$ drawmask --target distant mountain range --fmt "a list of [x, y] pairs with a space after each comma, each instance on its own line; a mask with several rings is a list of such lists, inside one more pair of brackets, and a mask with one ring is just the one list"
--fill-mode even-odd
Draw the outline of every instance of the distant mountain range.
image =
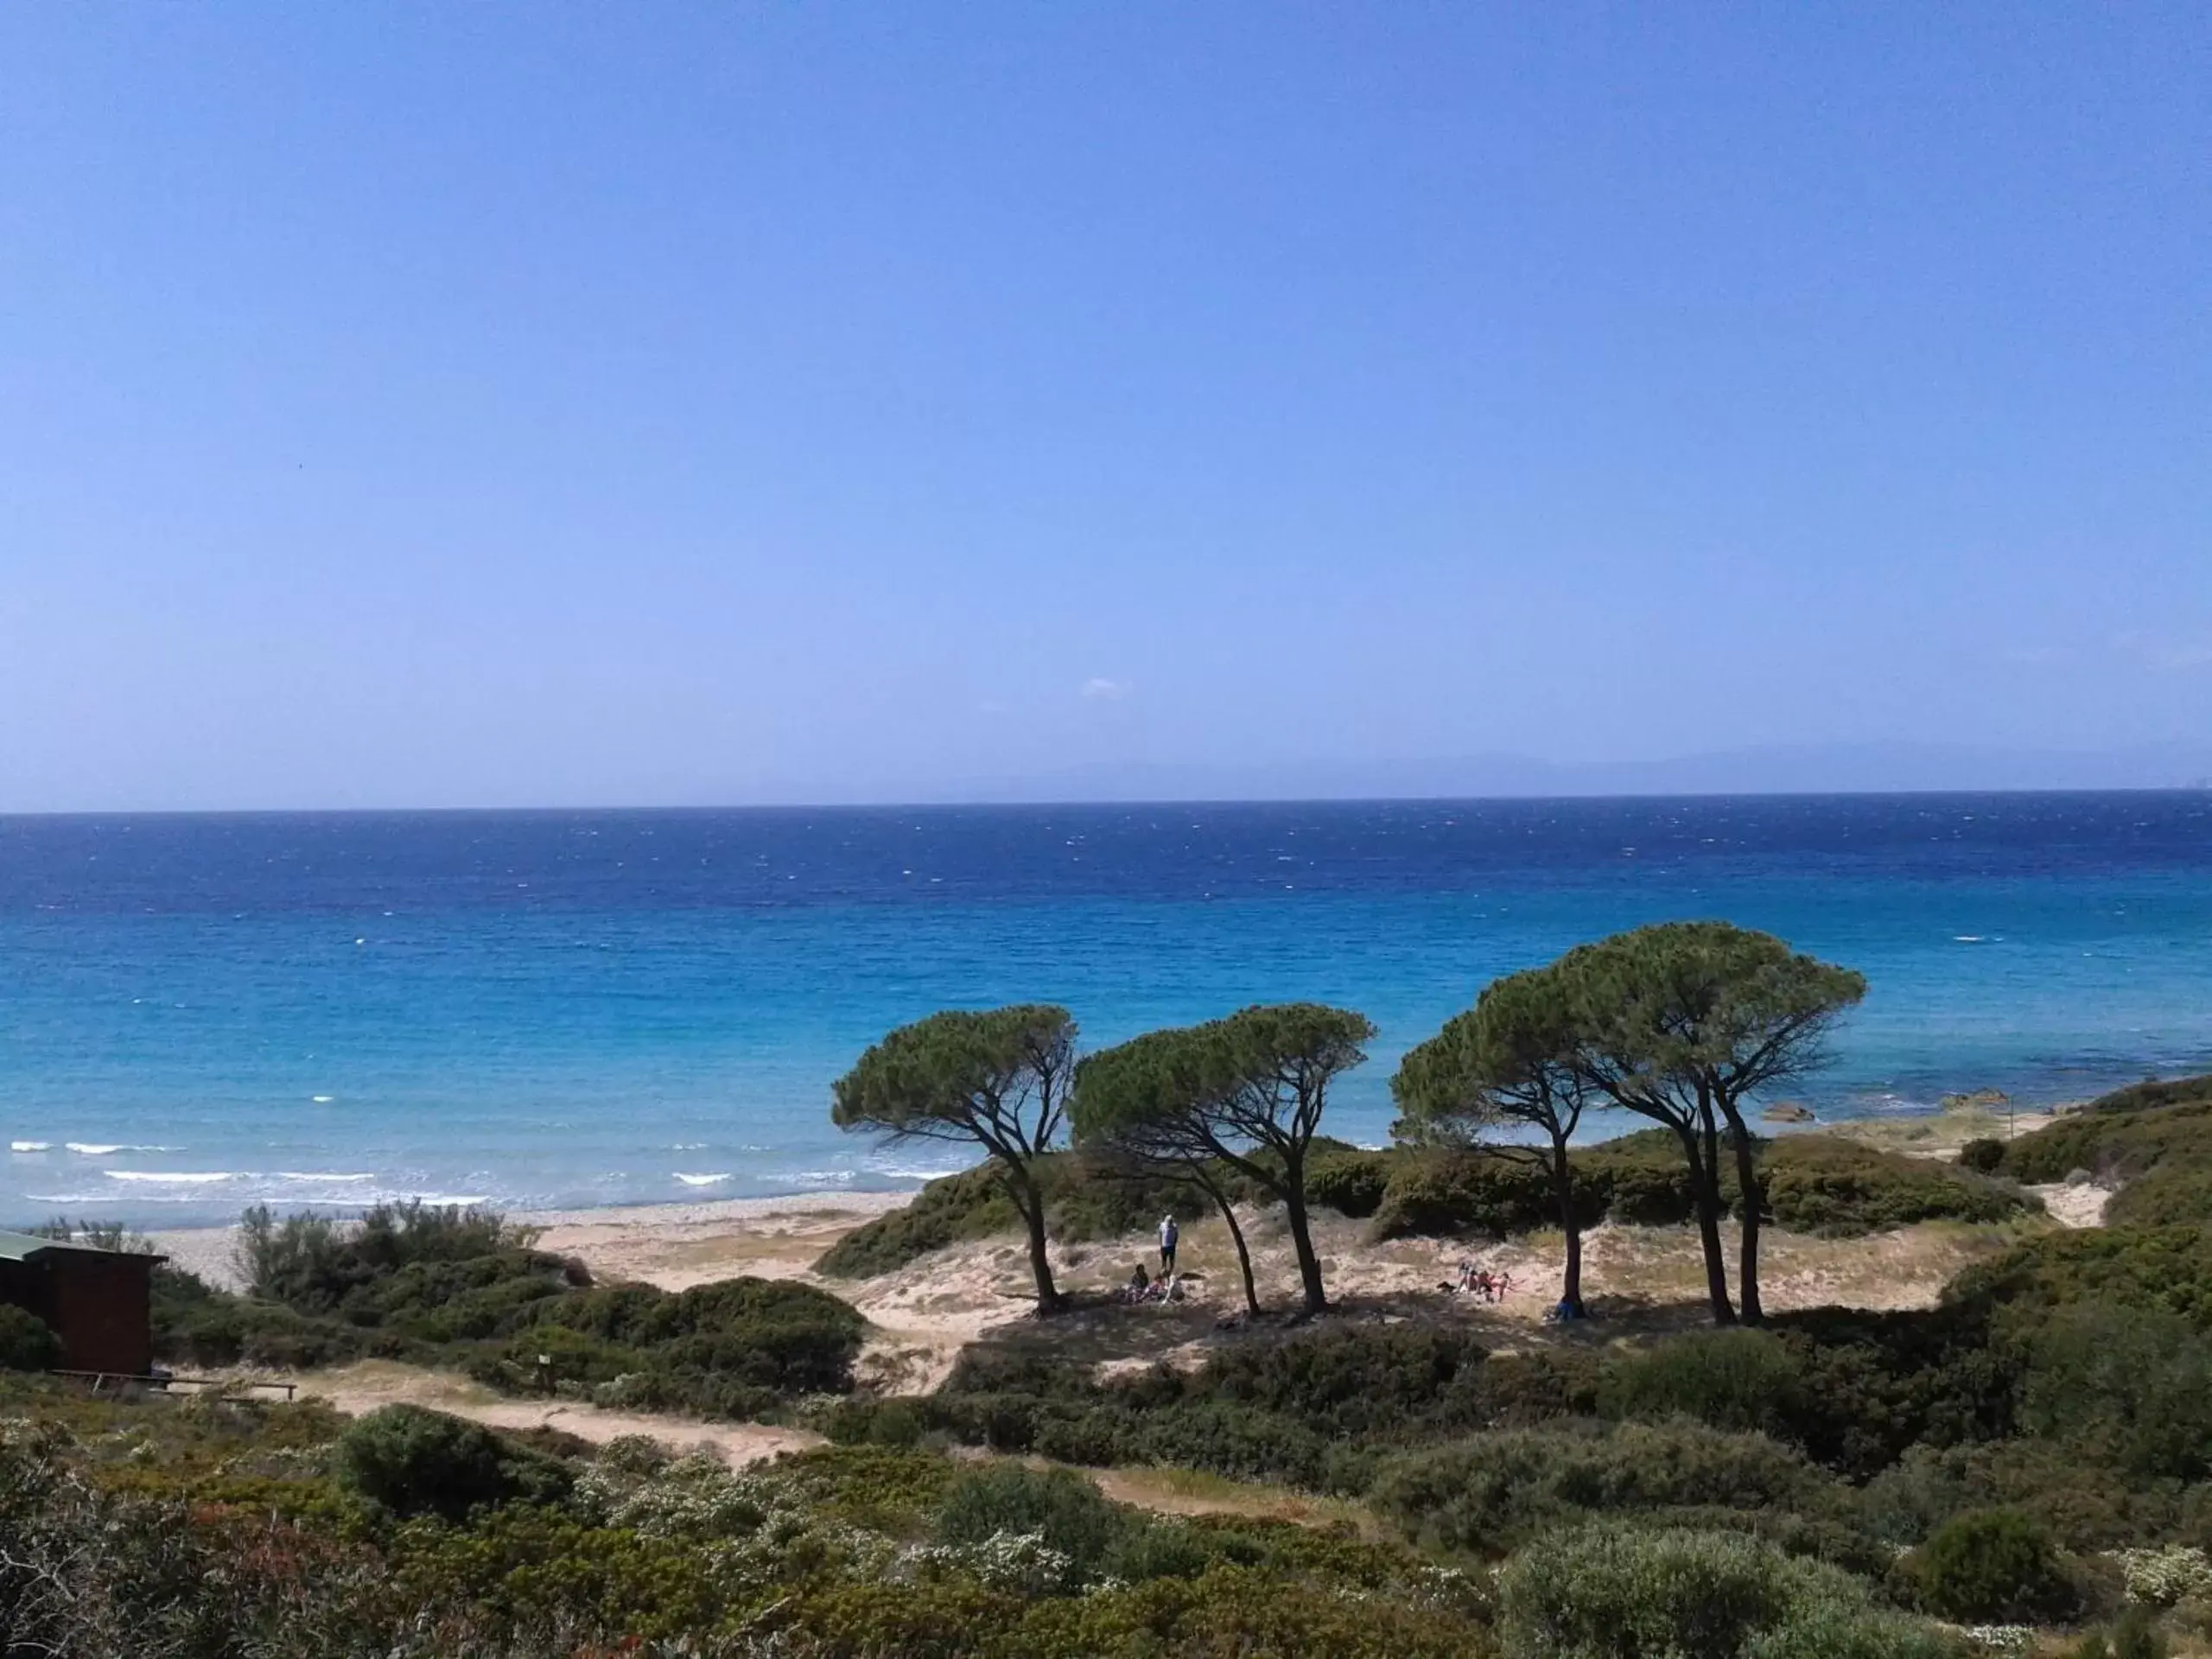
[[872, 798], [914, 802], [1021, 803], [1077, 801], [1431, 798], [2212, 788], [2212, 746], [2160, 745], [2102, 752], [2014, 750], [1946, 744], [1870, 743], [1751, 747], [1647, 761], [1556, 763], [1508, 754], [1427, 760], [1338, 760], [1242, 766], [1101, 763], [1029, 775], [871, 792]]

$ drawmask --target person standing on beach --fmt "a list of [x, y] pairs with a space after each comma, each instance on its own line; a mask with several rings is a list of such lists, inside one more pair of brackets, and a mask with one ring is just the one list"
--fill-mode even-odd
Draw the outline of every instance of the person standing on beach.
[[1179, 1230], [1175, 1220], [1170, 1213], [1163, 1217], [1159, 1227], [1159, 1238], [1162, 1274], [1171, 1274], [1174, 1268], [1179, 1236]]

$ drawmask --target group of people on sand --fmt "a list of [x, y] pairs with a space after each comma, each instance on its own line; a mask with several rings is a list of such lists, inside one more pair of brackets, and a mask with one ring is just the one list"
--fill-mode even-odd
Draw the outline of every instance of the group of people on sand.
[[1158, 1277], [1148, 1276], [1145, 1265], [1139, 1262], [1123, 1293], [1123, 1300], [1132, 1305], [1150, 1302], [1167, 1303], [1185, 1299], [1181, 1277], [1176, 1269], [1176, 1259], [1180, 1231], [1172, 1213], [1162, 1217], [1158, 1231], [1160, 1267]]
[[1510, 1273], [1501, 1269], [1496, 1274], [1471, 1262], [1462, 1262], [1454, 1280], [1441, 1286], [1447, 1294], [1477, 1294], [1486, 1302], [1503, 1302], [1515, 1283]]

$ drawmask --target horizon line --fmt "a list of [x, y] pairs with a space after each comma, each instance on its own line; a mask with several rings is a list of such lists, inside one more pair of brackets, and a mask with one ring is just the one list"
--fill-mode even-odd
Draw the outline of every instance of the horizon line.
[[2041, 798], [2212, 794], [2212, 781], [2177, 785], [2037, 787], [1913, 786], [1893, 788], [1630, 791], [1548, 793], [1081, 798], [779, 801], [691, 804], [609, 803], [511, 805], [467, 804], [415, 805], [76, 808], [0, 810], [0, 822], [67, 819], [317, 817], [399, 816], [548, 816], [575, 813], [656, 815], [791, 812], [1007, 810], [1058, 807], [1123, 809], [1281, 806], [1558, 804], [1632, 801]]

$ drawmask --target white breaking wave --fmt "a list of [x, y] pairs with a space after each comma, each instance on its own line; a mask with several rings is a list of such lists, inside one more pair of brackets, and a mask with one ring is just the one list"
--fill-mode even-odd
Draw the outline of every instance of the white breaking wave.
[[831, 1171], [805, 1171], [767, 1176], [764, 1179], [780, 1185], [815, 1187], [829, 1185], [843, 1185], [852, 1181], [855, 1174], [849, 1170]]
[[73, 1154], [96, 1157], [110, 1156], [121, 1152], [162, 1153], [179, 1150], [177, 1147], [164, 1145], [113, 1143], [88, 1143], [72, 1141], [65, 1143], [66, 1149]]
[[285, 1181], [305, 1182], [354, 1183], [371, 1181], [376, 1179], [374, 1173], [283, 1172], [274, 1172], [274, 1179]]
[[154, 1184], [198, 1185], [225, 1182], [238, 1179], [236, 1173], [229, 1172], [151, 1172], [114, 1170], [105, 1170], [100, 1173], [109, 1179]]
[[18, 1154], [41, 1153], [51, 1149], [51, 1142], [22, 1140], [10, 1141], [10, 1152]]
[[696, 1187], [716, 1185], [732, 1179], [732, 1172], [702, 1173], [692, 1173], [675, 1172], [674, 1179], [687, 1185]]
[[964, 1163], [937, 1164], [905, 1164], [885, 1161], [873, 1161], [869, 1166], [871, 1173], [893, 1179], [931, 1180], [957, 1173], [969, 1166]]

